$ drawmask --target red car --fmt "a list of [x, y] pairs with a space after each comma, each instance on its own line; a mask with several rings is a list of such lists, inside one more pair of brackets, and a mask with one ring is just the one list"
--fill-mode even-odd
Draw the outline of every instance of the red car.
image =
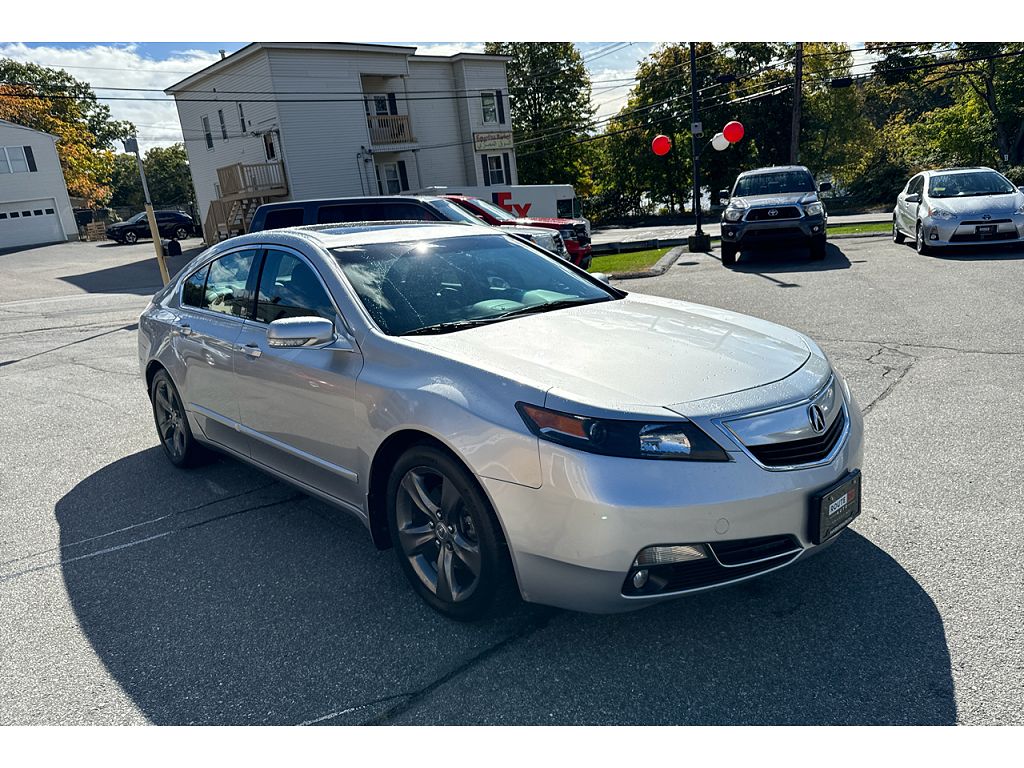
[[480, 218], [488, 224], [494, 226], [531, 226], [558, 230], [563, 240], [572, 263], [584, 269], [589, 269], [591, 262], [592, 248], [585, 224], [570, 219], [558, 218], [544, 218], [518, 217], [498, 206], [482, 199], [459, 195], [443, 195], [447, 199]]

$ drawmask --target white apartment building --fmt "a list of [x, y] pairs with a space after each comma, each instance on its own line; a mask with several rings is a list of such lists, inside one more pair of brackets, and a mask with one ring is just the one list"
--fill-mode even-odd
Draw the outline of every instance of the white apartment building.
[[78, 238], [78, 231], [56, 147], [56, 136], [0, 119], [0, 249], [21, 248]]
[[165, 90], [175, 98], [207, 242], [244, 231], [257, 205], [274, 200], [391, 194], [433, 186], [483, 186], [518, 183], [509, 109], [505, 57], [465, 53], [448, 56], [419, 56], [415, 47], [341, 43], [253, 43]]

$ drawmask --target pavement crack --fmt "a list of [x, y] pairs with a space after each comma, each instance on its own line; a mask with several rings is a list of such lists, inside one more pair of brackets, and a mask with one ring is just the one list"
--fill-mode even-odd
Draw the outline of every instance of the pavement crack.
[[[847, 343], [881, 345], [883, 349], [871, 356], [875, 357], [886, 348], [899, 354], [910, 355], [904, 349], [909, 348], [950, 351], [963, 354], [973, 354], [1007, 356], [1024, 356], [1024, 351], [1012, 350], [1001, 350], [966, 348], [931, 344], [921, 344], [897, 340], [853, 339], [832, 339], [816, 337], [818, 341], [829, 343]], [[873, 362], [869, 357], [868, 362]]]
[[[920, 358], [894, 345], [886, 343], [874, 342], [880, 346], [878, 350], [866, 358], [866, 363], [883, 366], [882, 379], [888, 382], [882, 392], [860, 410], [865, 418], [873, 409], [887, 398], [912, 369]], [[886, 353], [891, 353], [906, 359], [906, 365], [892, 365], [878, 360]]]
[[11, 365], [25, 361], [89, 341], [121, 331], [129, 331], [138, 329], [138, 323], [137, 322], [121, 326], [58, 346], [50, 349], [45, 350], [20, 358], [4, 361], [0, 361], [0, 367]]
[[541, 610], [537, 618], [529, 622], [511, 635], [479, 652], [445, 674], [417, 690], [401, 696], [404, 700], [363, 724], [368, 725], [383, 725], [413, 708], [433, 692], [519, 641], [523, 640], [548, 626], [555, 611]]

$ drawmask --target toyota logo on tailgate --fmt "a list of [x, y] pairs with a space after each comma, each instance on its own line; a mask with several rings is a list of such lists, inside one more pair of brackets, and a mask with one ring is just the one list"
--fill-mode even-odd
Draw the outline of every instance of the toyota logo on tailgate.
[[809, 406], [808, 411], [808, 416], [811, 427], [817, 433], [822, 433], [825, 429], [825, 417], [822, 408], [817, 404]]
[[773, 208], [768, 210], [768, 216], [773, 217], [778, 216], [779, 212], [777, 208]]

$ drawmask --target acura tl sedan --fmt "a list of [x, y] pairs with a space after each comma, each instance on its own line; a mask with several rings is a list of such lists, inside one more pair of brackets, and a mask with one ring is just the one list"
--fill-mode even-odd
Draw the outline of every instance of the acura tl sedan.
[[455, 619], [473, 619], [518, 599], [589, 612], [622, 611], [747, 579], [795, 563], [831, 544], [861, 509], [862, 417], [848, 385], [814, 341], [792, 329], [720, 309], [623, 291], [519, 239], [477, 226], [445, 223], [307, 227], [260, 232], [221, 242], [196, 257], [155, 297], [139, 319], [139, 357], [163, 450], [174, 465], [193, 465], [210, 447], [242, 459], [361, 519], [377, 548], [393, 548], [409, 583], [430, 606]]
[[898, 196], [893, 216], [893, 241], [901, 244], [909, 237], [913, 238], [918, 253], [925, 254], [944, 247], [959, 245], [990, 243], [1013, 243], [1024, 240], [1024, 188], [1015, 187], [1005, 176], [990, 168], [955, 168], [922, 172], [911, 178]]

